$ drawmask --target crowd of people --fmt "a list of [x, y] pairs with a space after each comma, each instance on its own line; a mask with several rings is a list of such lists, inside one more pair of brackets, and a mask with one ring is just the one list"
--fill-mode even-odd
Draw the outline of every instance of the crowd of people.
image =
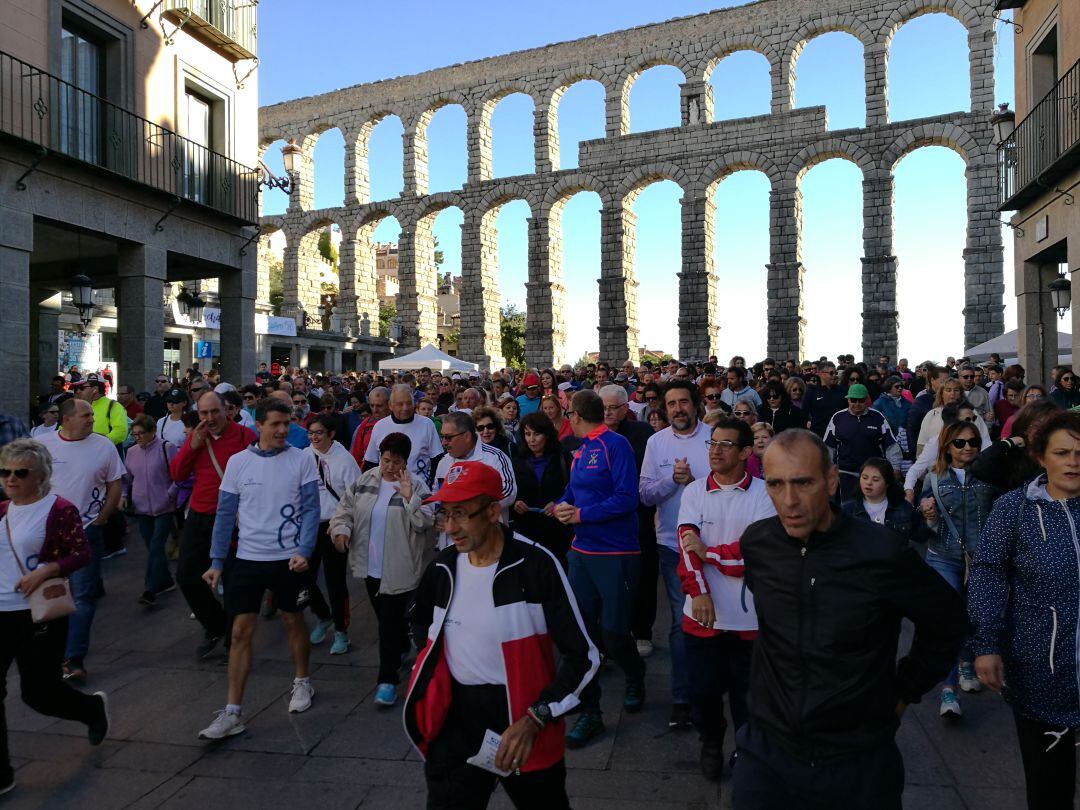
[[[73, 369], [54, 378], [32, 421], [0, 413], [0, 625], [0, 679], [17, 662], [24, 701], [40, 713], [82, 721], [94, 746], [109, 733], [108, 696], [89, 694], [95, 603], [106, 594], [101, 564], [137, 532], [147, 548], [142, 607], [149, 610], [177, 588], [203, 631], [196, 657], [228, 656], [226, 703], [199, 737], [216, 741], [245, 732], [243, 703], [258, 615], [282, 617], [294, 670], [288, 712], [311, 707], [310, 647], [326, 643], [334, 656], [350, 652], [350, 579], [361, 579], [377, 621], [379, 662], [373, 702], [384, 710], [402, 703], [406, 733], [424, 759], [429, 808], [483, 808], [499, 783], [518, 808], [568, 808], [564, 748], [584, 748], [605, 732], [600, 688], [621, 688], [623, 712], [635, 715], [650, 700], [668, 704], [671, 730], [697, 729], [702, 777], [715, 781], [731, 767], [736, 808], [900, 807], [905, 771], [894, 738], [905, 709], [935, 688], [942, 722], [960, 722], [964, 692], [1001, 691], [1013, 712], [1030, 808], [1072, 808], [1080, 698], [1080, 390], [1070, 367], [1056, 367], [1046, 386], [1002, 362], [858, 362], [844, 355], [812, 361], [623, 363], [526, 370], [328, 374], [262, 364], [250, 380], [223, 380], [216, 370], [157, 377], [148, 393]], [[668, 648], [671, 680], [662, 695], [647, 695], [645, 674], [656, 644]], [[15, 788], [0, 705], [0, 794]], [[902, 619], [914, 625], [910, 649], [898, 651]], [[658, 597], [667, 597], [671, 623], [658, 629]], [[723, 751], [730, 726], [735, 749]]]

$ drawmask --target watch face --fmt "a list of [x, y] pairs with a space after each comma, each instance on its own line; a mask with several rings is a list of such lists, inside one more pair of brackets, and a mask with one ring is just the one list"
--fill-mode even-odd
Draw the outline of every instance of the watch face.
[[549, 704], [537, 704], [534, 708], [534, 710], [540, 718], [546, 722], [551, 719], [551, 710]]

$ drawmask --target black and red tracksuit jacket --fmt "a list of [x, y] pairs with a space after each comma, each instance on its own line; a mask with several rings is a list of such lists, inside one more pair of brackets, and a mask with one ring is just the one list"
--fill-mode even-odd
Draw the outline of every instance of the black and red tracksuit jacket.
[[[564, 756], [564, 724], [561, 718], [579, 706], [581, 691], [597, 673], [600, 655], [588, 634], [566, 576], [556, 558], [546, 549], [504, 528], [504, 546], [493, 582], [493, 596], [498, 615], [500, 638], [506, 675], [507, 702], [511, 724], [524, 716], [528, 708], [540, 700], [549, 704], [553, 720], [539, 733], [528, 761], [521, 768], [522, 772], [540, 770], [558, 763]], [[404, 707], [405, 731], [421, 756], [426, 758], [429, 744], [440, 735], [451, 701], [451, 674], [444, 653], [443, 622], [454, 593], [457, 550], [452, 546], [441, 551], [427, 568], [419, 584], [410, 618], [414, 640], [420, 652], [413, 668]], [[561, 656], [556, 667], [555, 648]]]

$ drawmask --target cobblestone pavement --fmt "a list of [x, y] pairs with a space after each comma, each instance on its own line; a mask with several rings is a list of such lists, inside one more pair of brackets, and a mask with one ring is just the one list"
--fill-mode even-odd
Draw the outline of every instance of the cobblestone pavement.
[[[178, 592], [163, 596], [154, 609], [138, 607], [144, 557], [140, 540], [131, 537], [128, 555], [105, 562], [108, 595], [100, 602], [89, 657], [88, 689], [109, 691], [113, 721], [108, 741], [98, 749], [87, 747], [82, 726], [34, 714], [18, 700], [18, 677], [9, 672], [7, 710], [18, 788], [0, 801], [0, 808], [206, 808], [423, 808], [423, 771], [403, 732], [399, 709], [379, 710], [373, 704], [377, 659], [374, 618], [361, 587], [355, 587], [351, 653], [331, 658], [326, 643], [312, 652], [312, 675], [316, 693], [312, 709], [298, 716], [286, 713], [292, 674], [280, 621], [259, 619], [253, 670], [244, 703], [247, 733], [215, 745], [197, 739], [197, 733], [225, 703], [224, 657], [196, 663], [193, 650], [202, 635]], [[668, 732], [667, 648], [657, 634], [658, 649], [648, 662], [648, 703], [638, 716], [620, 714], [621, 678], [615, 669], [603, 672], [606, 733], [587, 749], [568, 753], [570, 791], [575, 809], [666, 807], [681, 810], [730, 807], [730, 774], [726, 771], [719, 786], [707, 783], [697, 772], [698, 743], [694, 732]], [[937, 717], [936, 698], [909, 709], [898, 735], [908, 774], [904, 806], [911, 810], [967, 808], [1017, 810], [1023, 807], [1023, 779], [1010, 716], [999, 697], [988, 693], [963, 698], [965, 716], [960, 723], [947, 725]], [[510, 808], [504, 794], [497, 792], [492, 808]]]

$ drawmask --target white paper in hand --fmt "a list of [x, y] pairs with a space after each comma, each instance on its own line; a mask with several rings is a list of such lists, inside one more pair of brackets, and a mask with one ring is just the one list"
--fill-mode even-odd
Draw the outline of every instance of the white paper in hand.
[[510, 775], [510, 771], [502, 770], [496, 767], [495, 762], [501, 739], [501, 735], [489, 729], [485, 733], [480, 749], [476, 754], [466, 760], [467, 763], [503, 777]]

